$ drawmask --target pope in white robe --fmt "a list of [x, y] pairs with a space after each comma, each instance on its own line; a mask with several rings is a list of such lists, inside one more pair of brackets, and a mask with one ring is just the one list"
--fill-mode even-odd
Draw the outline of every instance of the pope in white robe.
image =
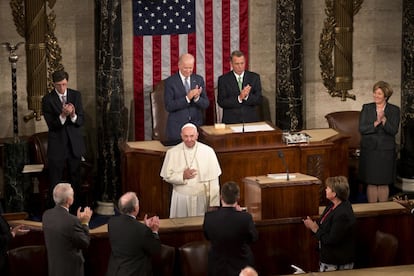
[[163, 164], [160, 175], [165, 181], [173, 185], [170, 212], [170, 218], [194, 216], [203, 216], [209, 206], [219, 206], [220, 202], [219, 193], [219, 177], [221, 174], [221, 169], [216, 155], [213, 149], [207, 145], [197, 141], [198, 137], [197, 129], [195, 125], [188, 123], [182, 127], [181, 134], [183, 142], [173, 147], [167, 151]]

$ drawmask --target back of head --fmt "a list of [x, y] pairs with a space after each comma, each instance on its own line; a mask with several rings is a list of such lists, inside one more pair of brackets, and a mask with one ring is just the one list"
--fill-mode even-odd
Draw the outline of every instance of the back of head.
[[135, 192], [128, 192], [123, 195], [120, 198], [118, 202], [118, 207], [121, 214], [134, 214], [135, 216], [134, 212], [136, 212], [136, 209], [139, 205], [139, 201], [137, 197]]
[[69, 198], [74, 196], [74, 192], [73, 189], [69, 183], [60, 183], [56, 185], [53, 191], [53, 197], [55, 204], [61, 206], [66, 204]]
[[222, 187], [221, 188], [221, 197], [225, 204], [233, 204], [237, 202], [240, 196], [240, 189], [237, 183], [232, 181], [231, 181], [224, 183]]
[[330, 187], [332, 191], [336, 193], [336, 197], [340, 199], [342, 201], [346, 201], [349, 197], [350, 192], [347, 178], [344, 176], [336, 176], [334, 177], [328, 177], [325, 182], [326, 186]]
[[253, 268], [249, 266], [248, 266], [241, 270], [241, 271], [239, 275], [240, 276], [258, 276], [258, 275], [257, 271]]
[[54, 83], [59, 82], [65, 79], [68, 81], [69, 80], [69, 76], [67, 72], [63, 70], [57, 70], [59, 71], [55, 71], [52, 75], [52, 80]]

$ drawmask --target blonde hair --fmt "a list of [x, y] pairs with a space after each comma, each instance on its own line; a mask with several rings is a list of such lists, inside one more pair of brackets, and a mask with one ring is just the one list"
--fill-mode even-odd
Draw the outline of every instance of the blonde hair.
[[393, 93], [393, 90], [389, 84], [390, 83], [388, 83], [384, 81], [379, 81], [373, 85], [373, 91], [374, 93], [377, 89], [381, 89], [383, 92], [387, 102], [389, 98], [390, 98]]

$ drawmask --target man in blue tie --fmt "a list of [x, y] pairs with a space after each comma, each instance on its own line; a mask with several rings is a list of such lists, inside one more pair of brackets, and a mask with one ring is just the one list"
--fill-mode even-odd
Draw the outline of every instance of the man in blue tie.
[[218, 104], [223, 110], [223, 115], [222, 122], [226, 124], [255, 122], [260, 120], [258, 114], [257, 108], [262, 102], [262, 91], [260, 77], [257, 73], [245, 70], [246, 63], [244, 53], [237, 50], [232, 52], [230, 59], [231, 71], [223, 75], [218, 78], [218, 95], [217, 100]]
[[195, 59], [193, 55], [187, 53], [180, 56], [178, 64], [179, 71], [165, 80], [165, 88], [164, 93], [165, 109], [169, 112], [167, 122], [166, 130], [167, 140], [163, 143], [170, 145], [175, 145], [181, 142], [181, 137], [180, 133], [182, 126], [189, 122], [199, 126], [203, 125], [204, 121], [204, 110], [208, 108], [209, 104], [209, 100], [206, 93], [204, 79], [199, 75], [193, 73]]

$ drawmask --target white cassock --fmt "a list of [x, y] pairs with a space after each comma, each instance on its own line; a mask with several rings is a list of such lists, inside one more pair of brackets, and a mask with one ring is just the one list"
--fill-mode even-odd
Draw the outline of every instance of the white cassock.
[[[170, 218], [193, 216], [202, 216], [206, 211], [208, 206], [219, 206], [219, 177], [221, 174], [221, 169], [216, 154], [212, 148], [200, 142], [196, 142], [193, 148], [186, 147], [184, 143], [180, 143], [167, 151], [160, 174], [165, 181], [173, 185], [173, 189], [171, 201], [170, 214]], [[183, 171], [188, 168], [197, 170], [197, 176], [191, 179], [183, 179]]]

